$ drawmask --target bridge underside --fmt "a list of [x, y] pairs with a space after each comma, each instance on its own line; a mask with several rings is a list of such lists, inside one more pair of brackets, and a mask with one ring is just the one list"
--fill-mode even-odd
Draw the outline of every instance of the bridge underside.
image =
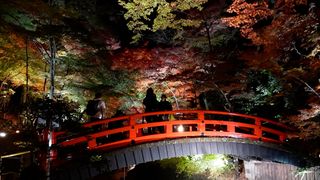
[[191, 138], [167, 140], [132, 146], [125, 148], [102, 154], [104, 160], [104, 164], [98, 170], [91, 165], [83, 165], [69, 169], [65, 169], [61, 171], [52, 172], [53, 179], [78, 179], [80, 178], [85, 179], [89, 177], [93, 177], [103, 172], [111, 171], [125, 167], [158, 160], [191, 155], [206, 154], [223, 154], [235, 156], [241, 159], [249, 160], [251, 159], [265, 161], [269, 161], [300, 166], [300, 161], [299, 157], [281, 147], [271, 144], [254, 141], [242, 140], [230, 138], [206, 138], [202, 137], [200, 138]]

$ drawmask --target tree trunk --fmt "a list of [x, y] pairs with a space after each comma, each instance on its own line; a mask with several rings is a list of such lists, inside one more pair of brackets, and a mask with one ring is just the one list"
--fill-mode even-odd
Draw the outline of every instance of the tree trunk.
[[205, 17], [207, 17], [203, 12], [202, 14], [202, 18], [204, 22], [204, 27], [205, 25], [206, 32], [208, 43], [209, 49], [211, 53], [213, 51], [212, 46], [210, 31], [210, 28], [212, 24], [210, 24], [212, 23], [208, 24], [208, 18]]
[[210, 52], [212, 52], [213, 51], [212, 46], [210, 32], [210, 27], [207, 23], [206, 21], [205, 23], [205, 27], [207, 35], [208, 43]]
[[55, 41], [53, 37], [52, 36], [49, 40], [50, 52], [50, 89], [49, 98], [52, 99], [53, 99], [54, 95], [55, 88], [54, 87], [55, 83], [54, 85], [55, 76], [54, 78], [55, 74], [55, 67], [56, 51], [56, 46]]
[[26, 37], [26, 43], [25, 41], [26, 45], [25, 51], [26, 55], [26, 90], [25, 94], [23, 98], [23, 103], [26, 103], [28, 101], [29, 89], [29, 63], [28, 48], [28, 41], [29, 37], [27, 35]]

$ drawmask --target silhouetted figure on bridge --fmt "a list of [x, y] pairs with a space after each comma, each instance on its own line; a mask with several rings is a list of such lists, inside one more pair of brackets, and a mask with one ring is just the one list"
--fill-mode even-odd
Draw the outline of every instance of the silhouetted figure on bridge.
[[[164, 93], [163, 95], [162, 93], [161, 100], [158, 105], [158, 106], [159, 111], [172, 111], [173, 109], [171, 104], [168, 100], [167, 102], [167, 97]], [[168, 120], [168, 114], [162, 115], [162, 120]]]
[[[119, 120], [111, 122], [108, 123], [108, 129], [114, 129], [123, 127], [128, 125], [129, 123], [127, 119], [123, 120]], [[124, 139], [128, 137], [129, 135], [127, 131], [125, 131], [123, 132], [109, 135], [108, 138], [111, 140], [109, 141], [114, 141]], [[123, 111], [119, 110], [115, 111], [117, 112], [110, 118], [114, 118], [124, 116], [126, 115]]]
[[[158, 110], [158, 103], [159, 103], [154, 92], [152, 88], [148, 88], [146, 93], [146, 97], [144, 98], [143, 103], [145, 107], [145, 112], [154, 112]], [[157, 118], [157, 116], [147, 116], [146, 119], [147, 123], [155, 122]], [[149, 129], [150, 133], [152, 133], [152, 129], [153, 128]]]
[[[125, 121], [113, 121], [115, 122], [110, 122], [108, 128], [111, 129], [123, 127], [126, 123], [129, 123]], [[119, 110], [115, 111], [117, 112], [110, 118], [122, 117], [120, 116], [125, 116], [125, 113], [123, 111]]]
[[[167, 96], [164, 94], [162, 94], [160, 102], [158, 104], [158, 110], [161, 111], [173, 111], [171, 110], [173, 109], [171, 104], [168, 100], [167, 102]], [[167, 114], [162, 114], [164, 115], [160, 115], [159, 117], [161, 121], [165, 121], [169, 120], [169, 115]], [[162, 126], [158, 128], [160, 132], [160, 133], [164, 133], [164, 127]]]
[[[158, 103], [159, 103], [154, 92], [152, 88], [148, 88], [146, 93], [146, 97], [144, 98], [143, 103], [145, 106], [145, 112], [154, 112], [158, 110]], [[146, 117], [148, 118], [146, 119], [148, 123], [151, 122], [155, 121], [155, 118], [152, 118], [152, 116], [148, 116], [150, 117]]]
[[105, 102], [102, 99], [102, 94], [98, 92], [97, 94], [96, 92], [94, 99], [88, 101], [87, 108], [86, 107], [85, 113], [90, 116], [90, 122], [93, 122], [98, 120], [103, 119], [105, 118], [106, 106]]
[[[100, 120], [105, 118], [106, 109], [106, 105], [104, 101], [102, 99], [102, 95], [99, 91], [97, 94], [96, 92], [94, 99], [88, 101], [87, 108], [86, 106], [85, 112], [89, 117], [89, 121], [92, 122]], [[93, 128], [95, 131], [100, 129], [101, 128], [98, 124], [98, 126], [94, 126]]]

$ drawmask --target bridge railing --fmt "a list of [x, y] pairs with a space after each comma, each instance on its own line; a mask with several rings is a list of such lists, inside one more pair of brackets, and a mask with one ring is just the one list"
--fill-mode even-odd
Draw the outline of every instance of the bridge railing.
[[83, 127], [89, 130], [84, 134], [72, 137], [68, 136], [64, 133], [58, 132], [53, 141], [57, 145], [61, 147], [75, 146], [81, 144], [86, 146], [89, 150], [104, 149], [109, 149], [144, 143], [152, 141], [156, 141], [173, 138], [196, 137], [206, 136], [207, 137], [223, 137], [242, 138], [267, 142], [278, 143], [283, 143], [287, 137], [287, 133], [294, 130], [278, 122], [253, 116], [234, 113], [215, 111], [191, 110], [177, 110], [175, 111], [166, 111], [138, 114], [108, 119], [84, 124]]

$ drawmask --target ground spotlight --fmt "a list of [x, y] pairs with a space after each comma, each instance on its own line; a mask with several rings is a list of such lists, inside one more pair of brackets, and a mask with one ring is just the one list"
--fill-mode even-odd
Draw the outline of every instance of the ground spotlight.
[[7, 133], [3, 132], [0, 132], [0, 137], [6, 137]]
[[128, 170], [129, 171], [134, 169], [136, 165], [134, 163], [133, 165], [129, 165]]

